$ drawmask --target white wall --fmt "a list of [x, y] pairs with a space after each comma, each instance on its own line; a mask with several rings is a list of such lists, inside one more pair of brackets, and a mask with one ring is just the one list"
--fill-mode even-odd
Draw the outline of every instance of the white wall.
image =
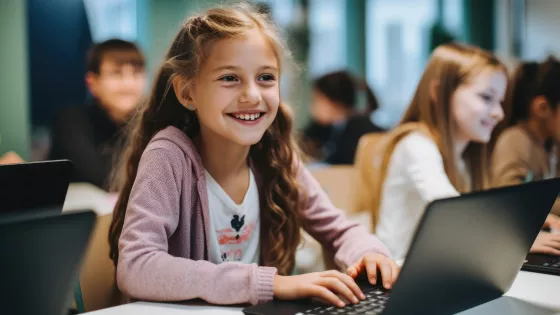
[[495, 46], [495, 52], [498, 56], [503, 57], [510, 57], [513, 53], [513, 31], [512, 10], [511, 6], [512, 4], [512, 0], [496, 0], [495, 3], [495, 37], [496, 41]]
[[553, 54], [560, 57], [560, 0], [526, 0], [526, 19], [524, 39], [522, 50], [522, 57], [528, 59], [540, 59], [544, 58], [549, 54]]

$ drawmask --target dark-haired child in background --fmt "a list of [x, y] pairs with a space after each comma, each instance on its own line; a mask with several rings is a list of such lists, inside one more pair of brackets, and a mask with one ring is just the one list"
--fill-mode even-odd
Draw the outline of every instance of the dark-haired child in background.
[[[355, 77], [346, 71], [337, 71], [319, 77], [313, 83], [313, 101], [311, 107], [312, 121], [305, 130], [303, 140], [306, 153], [316, 159], [329, 164], [353, 164], [358, 142], [361, 136], [367, 133], [383, 131], [371, 121], [370, 114], [378, 108], [378, 102], [372, 91], [364, 80]], [[360, 94], [365, 96], [365, 108], [360, 109]]]
[[[560, 110], [558, 110], [560, 103], [560, 62], [552, 57], [542, 63], [530, 62], [525, 62], [518, 67], [512, 81], [509, 86], [505, 106], [506, 111], [505, 130], [499, 134], [492, 156], [492, 186], [503, 186], [556, 177], [558, 176], [558, 162], [557, 145], [560, 141]], [[542, 231], [539, 235], [530, 251], [549, 254], [560, 255], [560, 235]], [[560, 214], [560, 203], [556, 202], [543, 227], [560, 230], [560, 220], [556, 215]]]
[[122, 129], [136, 107], [140, 103], [146, 83], [145, 68], [145, 60], [140, 50], [134, 43], [117, 39], [111, 39], [93, 46], [88, 55], [86, 81], [89, 90], [94, 100], [85, 106], [75, 106], [61, 110], [55, 119], [52, 130], [52, 146], [48, 159], [70, 159], [75, 166], [74, 181], [88, 182], [107, 190], [114, 158], [118, 151], [120, 137]]

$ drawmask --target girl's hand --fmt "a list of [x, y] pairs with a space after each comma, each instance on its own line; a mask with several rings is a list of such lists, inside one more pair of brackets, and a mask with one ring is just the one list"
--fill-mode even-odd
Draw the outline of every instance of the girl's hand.
[[543, 227], [545, 228], [558, 229], [560, 230], [560, 217], [557, 216], [553, 214], [549, 214], [547, 217]]
[[276, 275], [274, 279], [274, 298], [285, 300], [290, 300], [308, 298], [317, 298], [330, 304], [342, 307], [346, 305], [340, 297], [355, 304], [364, 299], [365, 297], [358, 286], [353, 279], [349, 276], [337, 271], [326, 271], [293, 276], [284, 276]]
[[23, 160], [23, 159], [14, 152], [9, 152], [1, 156], [0, 157], [0, 165], [7, 164], [16, 164], [25, 162]]
[[560, 235], [546, 232], [540, 232], [537, 237], [530, 250], [531, 253], [541, 253], [560, 256]]
[[362, 259], [352, 266], [347, 269], [347, 274], [354, 279], [365, 272], [370, 283], [374, 286], [377, 282], [377, 271], [379, 268], [383, 282], [383, 287], [390, 290], [398, 276], [400, 269], [394, 261], [384, 255], [377, 253], [368, 253], [363, 256]]

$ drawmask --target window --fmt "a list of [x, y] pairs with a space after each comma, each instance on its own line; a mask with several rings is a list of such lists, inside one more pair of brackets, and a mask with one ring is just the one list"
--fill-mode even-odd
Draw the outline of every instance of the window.
[[317, 77], [331, 71], [343, 69], [347, 67], [346, 58], [346, 33], [345, 12], [346, 4], [344, 0], [309, 0], [310, 47], [308, 61], [309, 73], [311, 78]]
[[380, 108], [373, 117], [377, 124], [387, 127], [394, 125], [398, 121], [411, 98], [424, 68], [428, 52], [430, 28], [437, 18], [437, 0], [368, 0], [366, 9], [368, 17], [366, 21], [367, 33], [366, 51], [367, 59], [367, 66], [366, 73], [368, 81], [378, 97], [380, 102]]
[[[308, 68], [310, 77], [313, 78], [321, 75], [329, 71], [338, 70], [347, 66], [346, 59], [345, 16], [346, 0], [309, 0], [308, 4], [309, 28], [309, 37]], [[299, 25], [301, 22], [301, 16], [300, 3], [296, 0], [252, 0], [256, 3], [265, 3], [270, 7], [272, 16], [277, 22], [280, 27], [286, 29], [293, 25]]]
[[84, 2], [92, 36], [93, 42], [100, 42], [112, 38], [118, 38], [133, 41], [137, 40], [137, 31], [136, 0], [84, 0]]

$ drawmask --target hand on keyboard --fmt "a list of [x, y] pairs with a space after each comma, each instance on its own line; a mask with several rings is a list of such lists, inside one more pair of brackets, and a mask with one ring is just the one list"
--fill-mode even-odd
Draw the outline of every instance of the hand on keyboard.
[[372, 287], [365, 290], [366, 299], [361, 301], [357, 304], [348, 305], [343, 308], [339, 308], [332, 306], [317, 306], [296, 314], [294, 315], [368, 315], [376, 315], [382, 313], [389, 298], [389, 293], [380, 287]]
[[557, 216], [553, 214], [549, 214], [546, 219], [545, 224], [544, 222], [543, 228], [548, 228], [558, 230], [556, 229], [560, 229], [560, 217]]
[[541, 231], [538, 235], [530, 250], [531, 253], [540, 253], [552, 255], [560, 256], [560, 235], [547, 232]]
[[319, 272], [293, 276], [284, 276], [276, 275], [274, 281], [274, 297], [278, 299], [288, 300], [308, 298], [317, 298], [330, 304], [342, 307], [346, 305], [339, 296], [353, 303], [357, 303], [366, 298], [356, 283], [351, 277], [340, 272], [332, 270], [332, 271]]
[[391, 289], [399, 274], [400, 268], [395, 262], [386, 256], [378, 253], [367, 253], [357, 263], [347, 269], [347, 274], [355, 279], [361, 274], [366, 274], [369, 281], [372, 285], [376, 285], [379, 278], [381, 274], [383, 287], [386, 289]]

